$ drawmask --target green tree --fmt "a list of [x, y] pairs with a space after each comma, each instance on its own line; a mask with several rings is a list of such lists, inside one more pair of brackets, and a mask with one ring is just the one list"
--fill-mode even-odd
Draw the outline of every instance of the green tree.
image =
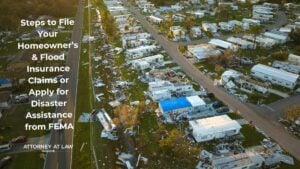
[[187, 31], [187, 33], [190, 33], [191, 28], [196, 25], [195, 17], [194, 17], [190, 15], [188, 15], [183, 22], [183, 26]]
[[263, 30], [261, 26], [257, 25], [251, 25], [248, 31], [248, 33], [254, 36], [254, 42], [253, 42], [256, 46], [256, 39], [257, 37], [262, 31]]
[[297, 28], [291, 32], [289, 36], [290, 36], [291, 40], [292, 40], [297, 44], [295, 45], [300, 45], [300, 28]]
[[235, 25], [233, 31], [235, 34], [240, 34], [243, 30], [242, 26], [240, 25]]
[[187, 50], [187, 46], [185, 45], [180, 45], [179, 44], [178, 49], [181, 53], [185, 53]]
[[165, 31], [169, 31], [171, 26], [173, 26], [173, 22], [174, 23], [172, 19], [169, 19], [165, 20], [162, 24], [162, 29]]
[[294, 106], [291, 107], [286, 109], [285, 114], [285, 118], [288, 120], [293, 121], [297, 120], [300, 116], [300, 106], [298, 105]]
[[218, 14], [218, 20], [221, 21], [227, 21], [229, 20], [229, 16], [230, 16], [232, 15], [230, 7], [227, 5], [222, 5], [217, 9], [219, 9]]
[[167, 138], [163, 139], [159, 141], [159, 146], [164, 150], [168, 152], [172, 152], [176, 157], [186, 158], [192, 155], [198, 154], [199, 150], [200, 151], [198, 148], [191, 146], [187, 140], [186, 140], [178, 129], [172, 129], [169, 133]]
[[275, 52], [271, 54], [272, 58], [278, 60], [283, 61], [287, 60], [288, 56], [288, 53], [287, 52], [279, 51], [277, 52]]

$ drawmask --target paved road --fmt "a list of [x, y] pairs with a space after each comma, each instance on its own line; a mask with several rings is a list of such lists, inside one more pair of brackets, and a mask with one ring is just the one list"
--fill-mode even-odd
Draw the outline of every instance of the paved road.
[[266, 134], [272, 138], [282, 146], [285, 150], [289, 152], [298, 159], [300, 159], [300, 150], [299, 146], [300, 144], [300, 140], [293, 136], [283, 129], [283, 128], [279, 123], [274, 121], [270, 121], [264, 117], [260, 115], [251, 107], [247, 104], [242, 103], [236, 98], [228, 94], [224, 89], [217, 87], [213, 85], [213, 81], [207, 77], [185, 58], [178, 50], [178, 44], [169, 41], [163, 36], [158, 34], [157, 30], [150, 24], [147, 21], [144, 16], [139, 13], [134, 7], [129, 5], [127, 1], [123, 0], [123, 3], [127, 6], [129, 10], [136, 19], [140, 21], [140, 22], [147, 31], [152, 34], [155, 40], [159, 42], [160, 44], [173, 59], [183, 70], [186, 74], [202, 86], [206, 87], [208, 91], [212, 92], [220, 100], [221, 100], [230, 107], [233, 111], [239, 111], [244, 118], [249, 121], [253, 121], [256, 126], [263, 130]]
[[277, 29], [287, 24], [288, 23], [288, 19], [287, 16], [284, 11], [278, 11], [277, 17], [275, 21], [273, 21], [275, 22], [269, 25], [266, 25], [265, 30], [268, 30]]
[[[70, 49], [67, 56], [66, 65], [70, 66], [71, 72], [65, 74], [64, 77], [70, 78], [69, 83], [63, 85], [62, 84], [60, 88], [65, 90], [69, 89], [69, 96], [59, 97], [58, 100], [63, 101], [67, 101], [66, 107], [58, 108], [55, 112], [69, 112], [73, 113], [73, 119], [65, 119], [63, 123], [72, 123], [75, 125], [74, 121], [75, 117], [75, 112], [77, 93], [77, 84], [79, 68], [80, 54], [80, 47], [76, 49]], [[46, 159], [44, 165], [44, 169], [71, 169], [72, 165], [72, 149], [65, 149], [63, 150], [59, 150], [52, 153], [51, 152], [47, 153]], [[73, 28], [73, 33], [70, 40], [76, 43], [81, 44], [83, 24], [84, 1], [79, 1], [78, 9], [75, 20], [75, 24]], [[52, 130], [51, 133], [50, 144], [53, 145], [57, 144], [62, 145], [73, 145], [73, 137], [74, 131], [70, 130], [56, 131]]]
[[300, 95], [296, 95], [283, 99], [279, 100], [263, 107], [267, 108], [273, 112], [268, 114], [270, 118], [274, 119], [272, 120], [277, 120], [283, 117], [285, 110], [290, 107], [294, 105], [299, 105], [300, 103]]

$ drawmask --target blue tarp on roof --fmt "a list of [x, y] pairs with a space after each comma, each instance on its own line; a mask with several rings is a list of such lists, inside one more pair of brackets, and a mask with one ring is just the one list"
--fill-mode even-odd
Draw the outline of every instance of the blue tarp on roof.
[[6, 79], [0, 79], [0, 85], [7, 84], [11, 83], [10, 80]]
[[174, 110], [183, 108], [192, 107], [192, 104], [185, 98], [187, 97], [179, 97], [179, 98], [164, 100], [159, 102], [160, 106], [164, 113], [165, 112], [166, 112]]

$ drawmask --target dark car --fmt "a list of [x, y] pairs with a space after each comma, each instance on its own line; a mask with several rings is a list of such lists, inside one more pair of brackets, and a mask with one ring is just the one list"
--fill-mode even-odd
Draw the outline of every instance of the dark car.
[[214, 101], [216, 102], [212, 103], [212, 105], [214, 108], [218, 108], [224, 105], [223, 104], [223, 103], [219, 101]]
[[217, 111], [216, 109], [217, 113], [221, 114], [225, 114], [229, 112], [230, 111], [228, 107], [220, 107], [222, 108], [218, 108]]
[[12, 157], [11, 156], [7, 156], [3, 158], [0, 160], [0, 169], [4, 168], [5, 166], [9, 164], [12, 160]]
[[27, 142], [27, 137], [25, 136], [19, 136], [11, 140], [11, 143], [14, 144], [23, 143]]

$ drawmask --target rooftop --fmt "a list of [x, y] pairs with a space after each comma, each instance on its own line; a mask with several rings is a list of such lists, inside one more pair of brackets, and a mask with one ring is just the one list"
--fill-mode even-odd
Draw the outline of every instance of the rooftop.
[[205, 136], [205, 133], [212, 133], [226, 131], [231, 129], [233, 130], [241, 128], [241, 127], [237, 121], [231, 119], [226, 115], [220, 115], [222, 116], [217, 116], [201, 119], [190, 121], [189, 122], [189, 123], [193, 129], [193, 130], [197, 130], [198, 132], [204, 134]]
[[0, 79], [0, 85], [9, 84], [12, 82], [8, 79]]
[[164, 100], [159, 102], [161, 108], [163, 112], [166, 112], [175, 110], [185, 108], [194, 107], [203, 105], [207, 104], [198, 96], [192, 96], [188, 97], [181, 97], [172, 99]]
[[257, 72], [261, 72], [265, 74], [280, 78], [281, 79], [292, 82], [296, 82], [298, 80], [299, 76], [299, 75], [294, 74], [283, 70], [278, 69], [268, 66], [262, 64], [258, 64], [254, 66], [253, 66], [251, 70], [253, 73], [253, 71]]

